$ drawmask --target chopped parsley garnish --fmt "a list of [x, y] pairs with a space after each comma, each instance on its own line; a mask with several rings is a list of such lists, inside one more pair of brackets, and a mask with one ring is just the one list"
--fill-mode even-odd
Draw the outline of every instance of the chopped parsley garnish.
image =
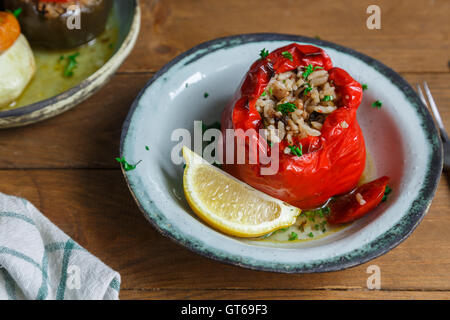
[[302, 74], [303, 78], [306, 79], [307, 79], [310, 74], [319, 69], [323, 69], [323, 67], [317, 66], [314, 67], [314, 66], [310, 64], [306, 66], [305, 70]]
[[325, 95], [323, 101], [332, 101], [333, 100], [333, 96], [329, 95]]
[[310, 90], [311, 92], [312, 90], [313, 89], [309, 83], [304, 84], [308, 86], [304, 89], [303, 93], [305, 96], [309, 94]]
[[289, 241], [292, 241], [298, 239], [298, 234], [294, 232], [291, 232], [291, 234], [289, 234]]
[[145, 146], [145, 149], [148, 151], [149, 150], [149, 146]]
[[64, 55], [61, 55], [59, 59], [60, 61], [64, 60]]
[[382, 102], [378, 100], [376, 100], [376, 101], [372, 103], [372, 107], [375, 108], [380, 109], [382, 106]]
[[272, 87], [269, 87], [269, 94], [272, 95], [273, 95], [273, 92]]
[[260, 96], [260, 97], [267, 96], [265, 95], [267, 94], [265, 90]]
[[204, 94], [204, 98], [208, 98], [209, 97], [209, 93], [205, 92]]
[[295, 104], [291, 103], [282, 103], [284, 104], [277, 105], [276, 110], [281, 112], [286, 115], [287, 114], [290, 112], [294, 112], [297, 108]]
[[287, 51], [285, 51], [281, 53], [283, 57], [284, 57], [290, 60], [291, 61], [293, 61], [293, 57], [291, 53]]
[[388, 186], [386, 186], [384, 194], [382, 200], [382, 202], [385, 202], [387, 200], [387, 196], [392, 192], [392, 188]]
[[302, 146], [300, 143], [300, 148], [296, 146], [291, 146], [293, 145], [288, 146], [291, 151], [294, 155], [299, 156], [299, 157], [303, 155], [302, 150]]
[[325, 227], [327, 223], [326, 219], [325, 222], [324, 220], [321, 224], [320, 222], [320, 226], [321, 228], [323, 233], [327, 232], [326, 231], [326, 227]]
[[260, 56], [263, 61], [269, 54], [268, 49], [267, 51], [264, 47], [260, 52]]
[[78, 63], [76, 60], [76, 58], [81, 54], [78, 52], [76, 53], [67, 57], [68, 61], [68, 63], [65, 68], [64, 71], [64, 76], [67, 77], [71, 77], [74, 75], [73, 70], [77, 67]]
[[329, 215], [330, 211], [331, 211], [329, 207], [325, 207], [315, 210], [313, 210], [303, 211], [301, 215], [309, 218], [309, 220], [314, 221], [314, 217], [317, 216], [318, 216], [321, 218], [323, 218]]
[[311, 232], [307, 235], [311, 238], [315, 237], [313, 236], [315, 235]]
[[129, 164], [122, 156], [122, 158], [116, 157], [115, 160], [120, 163], [121, 163], [125, 171], [127, 171], [134, 170], [141, 161], [140, 161], [134, 165]]
[[368, 85], [366, 84], [362, 84], [362, 88], [364, 92], [366, 90], [368, 89]]
[[10, 10], [6, 10], [11, 13], [15, 16], [15, 18], [19, 18], [17, 17], [22, 13], [23, 9], [22, 8], [18, 8], [11, 12]]

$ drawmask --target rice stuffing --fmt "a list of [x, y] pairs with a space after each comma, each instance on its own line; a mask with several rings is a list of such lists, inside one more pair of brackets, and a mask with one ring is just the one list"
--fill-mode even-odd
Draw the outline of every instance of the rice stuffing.
[[[329, 81], [329, 73], [321, 67], [309, 65], [305, 67], [299, 67], [296, 70], [274, 75], [270, 81], [266, 89], [256, 102], [256, 109], [260, 113], [265, 131], [265, 135], [267, 140], [272, 143], [278, 143], [286, 139], [291, 146], [295, 138], [302, 139], [309, 136], [320, 136], [323, 124], [327, 116], [337, 109], [336, 102], [339, 98], [336, 93], [332, 81]], [[287, 148], [283, 151], [288, 154], [292, 151]]]
[[363, 197], [360, 193], [357, 193], [356, 195], [356, 199], [358, 203], [362, 206], [366, 204], [366, 202]]

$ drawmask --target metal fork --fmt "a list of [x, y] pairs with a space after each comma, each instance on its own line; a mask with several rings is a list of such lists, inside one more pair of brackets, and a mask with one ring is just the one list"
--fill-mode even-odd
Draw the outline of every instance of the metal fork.
[[424, 105], [431, 109], [435, 120], [439, 128], [444, 150], [444, 169], [447, 173], [450, 172], [450, 140], [448, 134], [447, 134], [440, 114], [431, 93], [426, 81], [423, 82], [423, 87], [429, 102], [428, 104], [426, 100], [422, 90], [420, 84], [417, 84], [418, 93]]

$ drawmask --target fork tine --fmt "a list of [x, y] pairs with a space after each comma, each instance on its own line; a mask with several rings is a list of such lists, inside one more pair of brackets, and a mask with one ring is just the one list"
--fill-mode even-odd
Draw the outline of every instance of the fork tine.
[[441, 130], [445, 131], [445, 128], [439, 112], [436, 104], [433, 98], [426, 81], [423, 82], [424, 89], [431, 107], [433, 113], [436, 121], [437, 122], [440, 129]]
[[417, 88], [419, 95], [420, 98], [423, 104], [427, 107], [428, 105], [426, 101], [422, 90], [420, 84], [417, 84]]

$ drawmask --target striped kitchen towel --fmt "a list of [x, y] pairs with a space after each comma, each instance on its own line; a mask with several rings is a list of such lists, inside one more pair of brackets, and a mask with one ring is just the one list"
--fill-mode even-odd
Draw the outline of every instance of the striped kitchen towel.
[[101, 299], [118, 299], [120, 284], [120, 275], [107, 266], [76, 243], [47, 219], [29, 202], [24, 199], [10, 196], [0, 193], [0, 299], [46, 299], [50, 300]]

